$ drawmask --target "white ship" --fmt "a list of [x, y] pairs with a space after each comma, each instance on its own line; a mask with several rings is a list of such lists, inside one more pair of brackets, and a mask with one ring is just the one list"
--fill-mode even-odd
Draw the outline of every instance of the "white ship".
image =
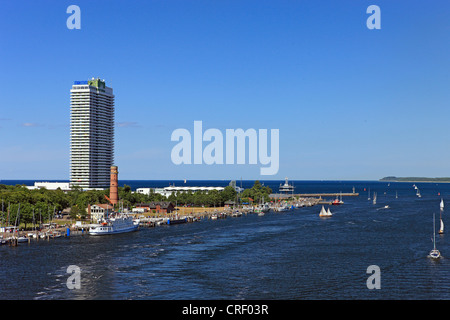
[[139, 220], [135, 220], [131, 217], [126, 215], [121, 215], [119, 214], [104, 220], [99, 224], [95, 226], [91, 226], [89, 230], [89, 234], [94, 235], [104, 235], [122, 233], [130, 232], [138, 230], [139, 225]]
[[286, 176], [285, 180], [285, 183], [282, 185], [280, 184], [279, 192], [283, 194], [290, 194], [294, 192], [294, 186], [289, 184], [288, 182], [288, 178]]

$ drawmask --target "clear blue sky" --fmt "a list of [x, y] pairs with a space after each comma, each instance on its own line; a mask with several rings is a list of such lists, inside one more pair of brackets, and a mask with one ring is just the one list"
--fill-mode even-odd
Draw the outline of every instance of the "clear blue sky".
[[[312, 0], [258, 0], [58, 1], [30, 1], [0, 0], [0, 179], [69, 179], [70, 131], [70, 91], [73, 81], [101, 77], [112, 87], [116, 98], [115, 161], [119, 168], [119, 179], [282, 179], [378, 179], [384, 176], [450, 176], [450, 1]], [[280, 129], [280, 167], [277, 176], [259, 176], [260, 165], [173, 165], [170, 156], [172, 147], [171, 134], [176, 128], [185, 128], [193, 132], [193, 120], [202, 120], [204, 128], [231, 129]], [[66, 28], [67, 6], [77, 4], [81, 10], [81, 30], [70, 30]], [[368, 30], [366, 7], [376, 3], [381, 9], [381, 30]]]

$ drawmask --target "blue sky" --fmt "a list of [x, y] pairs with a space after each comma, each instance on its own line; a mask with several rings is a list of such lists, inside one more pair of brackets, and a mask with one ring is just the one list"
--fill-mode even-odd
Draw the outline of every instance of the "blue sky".
[[[115, 161], [123, 179], [252, 179], [347, 180], [379, 179], [384, 176], [450, 176], [450, 58], [450, 1], [436, 1], [293, 0], [287, 1], [263, 0], [97, 1], [24, 1], [0, 0], [0, 179], [68, 179], [70, 152], [70, 89], [74, 81], [100, 77], [113, 88], [116, 98]], [[202, 120], [204, 129], [280, 129], [280, 167], [276, 176], [260, 176], [260, 165], [173, 165], [170, 155], [175, 143], [169, 140], [174, 129], [185, 128], [193, 132], [194, 120]], [[77, 4], [81, 10], [81, 30], [69, 30], [66, 26], [67, 6]], [[381, 30], [368, 30], [366, 8], [373, 3], [381, 8]]]

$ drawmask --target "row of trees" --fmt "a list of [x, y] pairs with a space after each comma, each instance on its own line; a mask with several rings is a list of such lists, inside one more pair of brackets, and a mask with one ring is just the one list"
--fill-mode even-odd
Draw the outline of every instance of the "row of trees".
[[236, 201], [236, 196], [237, 194], [234, 188], [228, 185], [223, 191], [212, 190], [208, 192], [204, 191], [192, 192], [182, 192], [172, 193], [166, 200], [178, 205], [201, 206], [209, 207], [218, 206], [223, 206], [225, 202], [230, 201]]
[[[87, 214], [86, 209], [89, 204], [109, 203], [105, 196], [109, 196], [109, 189], [101, 190], [91, 190], [85, 191], [75, 187], [71, 190], [67, 192], [60, 190], [35, 189], [31, 190], [22, 185], [11, 186], [0, 184], [1, 215], [0, 217], [2, 225], [20, 223], [27, 225], [35, 223], [38, 224], [48, 222], [57, 215], [61, 214], [64, 209], [71, 208], [70, 213], [73, 219], [80, 217], [84, 218]], [[215, 206], [223, 206], [225, 202], [230, 201], [241, 203], [252, 202], [258, 203], [264, 198], [267, 202], [269, 199], [269, 195], [272, 191], [270, 188], [262, 186], [257, 180], [252, 188], [244, 190], [242, 194], [238, 195], [232, 186], [228, 186], [222, 191], [197, 192], [177, 193], [167, 197], [152, 192], [148, 195], [132, 192], [131, 187], [126, 185], [118, 188], [119, 193], [120, 205], [126, 208], [131, 208], [139, 203], [145, 203], [157, 201], [170, 201], [179, 205], [204, 206], [210, 207]]]
[[215, 206], [223, 206], [225, 202], [230, 201], [240, 204], [245, 203], [257, 203], [270, 201], [270, 195], [272, 191], [271, 187], [263, 186], [257, 179], [252, 188], [246, 189], [240, 194], [237, 193], [234, 187], [230, 186], [225, 187], [223, 191], [212, 190], [208, 192], [204, 191], [199, 191], [194, 193], [190, 192], [179, 192], [171, 194], [167, 199], [167, 200], [180, 205], [187, 205], [200, 206], [202, 205], [210, 207]]

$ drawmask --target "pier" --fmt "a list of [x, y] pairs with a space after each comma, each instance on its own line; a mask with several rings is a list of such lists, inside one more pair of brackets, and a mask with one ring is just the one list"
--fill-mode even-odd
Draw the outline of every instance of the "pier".
[[343, 196], [341, 197], [348, 196], [359, 196], [359, 193], [313, 193], [309, 194], [294, 194], [291, 196], [296, 197], [304, 197], [302, 198], [311, 197], [315, 197], [313, 198], [322, 197], [338, 197]]

